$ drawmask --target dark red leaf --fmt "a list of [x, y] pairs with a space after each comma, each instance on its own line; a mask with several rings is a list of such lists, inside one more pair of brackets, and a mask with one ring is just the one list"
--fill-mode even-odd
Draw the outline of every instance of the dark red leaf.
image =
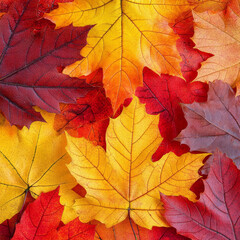
[[14, 233], [15, 229], [15, 225], [17, 221], [18, 217], [18, 215], [13, 216], [11, 219], [6, 220], [1, 224], [0, 225], [0, 240], [10, 240], [12, 237]]
[[42, 17], [44, 13], [52, 11], [52, 10], [57, 8], [58, 7], [58, 3], [72, 2], [74, 0], [39, 0], [38, 8], [38, 12], [39, 18], [41, 15]]
[[56, 113], [60, 111], [58, 102], [73, 103], [76, 97], [80, 97], [85, 95], [91, 87], [82, 80], [75, 78], [71, 78], [58, 72], [57, 66], [65, 66], [79, 60], [79, 52], [86, 44], [86, 38], [90, 27], [75, 28], [71, 26], [61, 29], [55, 31], [47, 25], [41, 30], [39, 34], [35, 34], [31, 31], [31, 27], [35, 22], [37, 18], [36, 8], [37, 10], [38, 0], [23, 0], [12, 4], [8, 13], [3, 16], [0, 20], [1, 30], [0, 37], [0, 109], [11, 123], [20, 126], [26, 125], [28, 128], [32, 121], [39, 120], [44, 120], [39, 113], [34, 111], [32, 106], [36, 105], [45, 110]]
[[204, 181], [205, 189], [198, 202], [194, 203], [183, 197], [163, 196], [162, 197], [165, 209], [165, 217], [170, 224], [177, 229], [177, 232], [192, 239], [207, 240], [213, 239], [220, 240], [233, 239], [237, 240], [240, 239], [240, 199], [239, 195], [240, 191], [240, 172], [234, 164], [231, 159], [227, 158], [225, 154], [218, 152], [214, 155], [213, 162], [207, 179]]
[[15, 1], [17, 0], [1, 0], [0, 5], [0, 12], [7, 12], [11, 4]]
[[[43, 15], [44, 13], [49, 12], [54, 9], [57, 8], [59, 2], [60, 3], [66, 2], [70, 2], [73, 0], [39, 0], [39, 3], [37, 7], [37, 11], [38, 17], [44, 16]], [[16, 2], [20, 0], [1, 0], [0, 5], [0, 12], [7, 12], [13, 2]]]
[[72, 187], [72, 190], [82, 197], [86, 197], [85, 196], [87, 192], [86, 191], [81, 185], [77, 184], [73, 189]]
[[171, 227], [168, 228], [162, 227], [161, 228], [153, 227], [149, 234], [149, 240], [191, 240], [181, 235], [177, 234], [175, 229]]

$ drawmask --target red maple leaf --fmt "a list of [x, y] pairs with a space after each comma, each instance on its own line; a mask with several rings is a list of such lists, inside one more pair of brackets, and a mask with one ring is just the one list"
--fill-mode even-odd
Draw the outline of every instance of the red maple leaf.
[[[159, 128], [162, 136], [166, 139], [171, 140], [179, 134], [181, 130], [185, 128], [187, 125], [182, 109], [179, 103], [191, 103], [195, 101], [201, 102], [206, 101], [207, 95], [208, 85], [200, 82], [188, 83], [184, 80], [180, 78], [163, 74], [160, 76], [148, 68], [144, 68], [143, 73], [143, 87], [137, 88], [136, 93], [142, 103], [146, 103], [146, 109], [147, 113], [152, 114], [160, 114], [159, 124]], [[164, 152], [160, 151], [162, 155], [168, 151], [173, 150], [174, 152], [182, 154], [183, 152], [177, 148], [164, 148], [167, 150]], [[154, 156], [155, 159], [160, 157], [159, 153]]]
[[77, 240], [89, 240], [94, 238], [95, 226], [81, 223], [78, 218], [61, 227], [61, 223], [60, 223], [64, 207], [59, 202], [60, 198], [58, 194], [59, 188], [55, 190], [47, 193], [43, 193], [33, 202], [29, 204], [22, 216], [21, 220], [19, 224], [17, 224], [16, 230], [12, 240], [49, 240], [47, 239], [64, 240], [72, 239]]

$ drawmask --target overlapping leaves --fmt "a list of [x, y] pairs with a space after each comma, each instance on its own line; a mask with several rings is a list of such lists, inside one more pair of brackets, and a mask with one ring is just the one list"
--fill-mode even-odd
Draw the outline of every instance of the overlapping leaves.
[[59, 102], [71, 103], [75, 102], [76, 97], [84, 96], [92, 87], [86, 84], [84, 80], [73, 79], [58, 72], [57, 67], [61, 66], [65, 66], [79, 59], [79, 52], [86, 44], [86, 36], [91, 27], [87, 26], [82, 28], [73, 28], [72, 26], [56, 31], [47, 23], [42, 25], [41, 29], [34, 34], [33, 27], [38, 18], [37, 13], [38, 0], [27, 0], [23, 1], [14, 1], [9, 10], [0, 20], [1, 29], [0, 36], [0, 109], [11, 123], [21, 127], [25, 125], [29, 127], [32, 121], [43, 120], [39, 112], [34, 111], [33, 106], [37, 106], [47, 111], [56, 113], [60, 111], [59, 106]]
[[200, 3], [196, 1], [179, 0], [153, 1], [146, 0], [142, 1], [114, 0], [76, 0], [71, 3], [59, 4], [59, 8], [47, 15], [47, 18], [52, 20], [57, 26], [57, 28], [67, 26], [72, 23], [74, 26], [95, 25], [89, 33], [88, 38], [88, 44], [81, 52], [84, 59], [73, 64], [65, 69], [64, 73], [75, 76], [87, 75], [99, 68], [103, 68], [104, 77], [103, 81], [107, 96], [110, 97], [114, 111], [118, 108], [125, 98], [130, 97], [137, 87], [142, 84], [142, 70], [145, 65], [156, 72], [161, 73], [182, 76], [179, 63], [181, 59], [176, 48], [176, 41], [178, 37], [168, 25], [176, 18], [193, 7], [204, 7], [208, 9], [224, 8], [226, 1], [222, 1], [218, 3], [211, 1]]
[[10, 218], [20, 211], [24, 202], [24, 199], [28, 191], [29, 191], [34, 198], [37, 198], [41, 192], [48, 192], [60, 185], [62, 189], [70, 189], [76, 185], [76, 182], [67, 169], [65, 164], [70, 162], [70, 158], [64, 148], [66, 144], [66, 140], [64, 135], [58, 135], [56, 131], [52, 128], [53, 122], [53, 116], [45, 115], [45, 120], [49, 123], [34, 122], [28, 130], [25, 126], [21, 131], [9, 126], [7, 127], [1, 125], [0, 144], [0, 159], [1, 163], [0, 188], [1, 193], [0, 198], [0, 222], [2, 222], [6, 219]]
[[216, 239], [220, 240], [229, 239], [239, 239], [240, 233], [240, 218], [239, 211], [235, 211], [239, 208], [239, 198], [240, 172], [233, 163], [231, 159], [227, 158], [224, 154], [217, 152], [214, 156], [214, 158], [208, 178], [205, 182], [205, 190], [197, 203], [193, 203], [183, 197], [164, 197], [164, 203], [166, 207], [165, 215], [170, 224], [174, 226], [179, 232], [192, 239]]
[[68, 143], [67, 150], [73, 161], [69, 165], [69, 169], [80, 185], [84, 186], [87, 192], [85, 197], [77, 200], [73, 207], [75, 208], [81, 221], [87, 222], [93, 219], [97, 219], [109, 227], [123, 221], [128, 215], [133, 219], [136, 224], [148, 228], [152, 228], [152, 226], [168, 226], [161, 214], [163, 208], [159, 196], [159, 192], [171, 195], [182, 195], [194, 200], [196, 196], [189, 190], [191, 186], [199, 177], [197, 171], [202, 165], [202, 161], [208, 155], [204, 154], [192, 154], [188, 153], [179, 157], [171, 153], [164, 155], [162, 159], [156, 163], [152, 163], [151, 157], [157, 148], [162, 139], [158, 130], [158, 125], [159, 117], [146, 114], [144, 105], [138, 103], [139, 100], [135, 97], [129, 106], [125, 108], [119, 117], [115, 119], [111, 119], [106, 135], [106, 153], [100, 146], [95, 146], [90, 142], [82, 138], [75, 138], [68, 136]]
[[[94, 239], [188, 239], [239, 239], [239, 169], [239, 99], [238, 95], [239, 81], [238, 31], [240, 6], [238, 0], [161, 0], [157, 1], [143, 0], [139, 1], [123, 0], [74, 0], [3, 0], [0, 4], [0, 110], [4, 113], [0, 117], [0, 235], [4, 239]], [[204, 158], [219, 149], [236, 163], [219, 152], [210, 157], [202, 169]], [[36, 106], [58, 115], [44, 112], [33, 106]], [[207, 176], [206, 180], [199, 179], [199, 173]], [[79, 219], [86, 223], [90, 221], [92, 225], [80, 223]], [[190, 150], [204, 153], [193, 154]], [[43, 16], [55, 22], [56, 26], [48, 20]], [[57, 196], [59, 188], [61, 197]]]
[[[189, 8], [187, 0], [181, 0], [175, 5], [171, 0], [166, 3], [171, 6], [166, 8], [164, 3], [144, 1], [139, 1], [97, 0], [77, 0], [71, 3], [61, 4], [59, 8], [47, 15], [47, 17], [55, 22], [58, 28], [66, 26], [72, 23], [75, 26], [92, 25], [96, 24], [90, 32], [88, 36], [88, 45], [80, 52], [85, 58], [75, 63], [64, 70], [64, 73], [74, 76], [86, 75], [92, 72], [98, 68], [103, 68], [104, 79], [103, 81], [107, 94], [110, 98], [115, 111], [126, 98], [131, 97], [137, 86], [141, 85], [142, 79], [142, 69], [144, 65], [154, 69], [159, 72], [181, 75], [179, 63], [180, 58], [175, 45], [177, 37], [167, 24], [166, 17], [172, 19], [184, 10]], [[179, 3], [183, 7], [178, 7]]]
[[239, 64], [240, 42], [239, 44], [240, 39], [238, 34], [240, 15], [240, 8], [238, 0], [230, 0], [226, 10], [213, 14], [208, 12], [198, 13], [194, 12], [193, 14], [196, 25], [195, 32], [193, 39], [196, 44], [197, 48], [203, 51], [213, 54], [214, 56], [210, 58], [203, 64], [198, 73], [196, 80], [201, 81], [213, 81], [217, 79], [226, 82], [234, 87], [237, 86], [239, 89], [239, 78], [240, 80], [239, 72], [240, 62]]
[[240, 122], [239, 115], [240, 109], [239, 105], [240, 99], [239, 97], [235, 97], [235, 93], [229, 85], [219, 81], [209, 84], [208, 98], [207, 102], [201, 103], [195, 103], [183, 106], [183, 108], [188, 124], [187, 128], [183, 130], [177, 138], [180, 142], [188, 145], [192, 151], [214, 152], [217, 148], [228, 155], [236, 164], [238, 167], [240, 164], [239, 160], [240, 156]]

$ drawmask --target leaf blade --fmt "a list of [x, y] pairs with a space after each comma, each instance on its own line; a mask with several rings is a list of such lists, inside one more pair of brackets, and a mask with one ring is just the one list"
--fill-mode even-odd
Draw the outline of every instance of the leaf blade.
[[[70, 171], [74, 176], [80, 185], [86, 189], [87, 193], [85, 197], [77, 200], [74, 207], [82, 222], [87, 222], [93, 219], [98, 220], [110, 227], [124, 220], [128, 215], [133, 219], [136, 224], [150, 229], [154, 226], [168, 226], [161, 213], [163, 209], [158, 192], [166, 191], [164, 184], [172, 185], [169, 191], [173, 194], [182, 194], [193, 200], [196, 196], [189, 190], [193, 182], [199, 178], [197, 171], [202, 165], [202, 160], [209, 154], [188, 154], [178, 157], [171, 153], [166, 155], [158, 162], [152, 163], [151, 156], [154, 153], [162, 139], [158, 130], [158, 116], [149, 115], [145, 112], [145, 108], [135, 96], [130, 105], [124, 109], [119, 117], [115, 119], [111, 119], [107, 132], [106, 146], [106, 153], [100, 146], [96, 146], [84, 139], [67, 136], [68, 142], [67, 150], [72, 158], [72, 162], [68, 166]], [[171, 162], [173, 165], [177, 162], [178, 166], [172, 170]]]

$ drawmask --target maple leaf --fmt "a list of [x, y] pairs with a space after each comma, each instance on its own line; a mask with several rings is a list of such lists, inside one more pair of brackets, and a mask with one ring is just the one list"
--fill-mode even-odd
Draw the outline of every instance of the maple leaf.
[[77, 219], [70, 222], [67, 225], [63, 226], [58, 230], [57, 229], [60, 224], [61, 218], [64, 208], [59, 202], [60, 198], [58, 194], [58, 187], [56, 190], [46, 193], [42, 193], [34, 202], [29, 204], [23, 215], [19, 224], [17, 224], [16, 230], [12, 240], [31, 240], [36, 239], [41, 240], [55, 239], [59, 240], [74, 239], [88, 240], [94, 238], [94, 232], [95, 226], [87, 224], [83, 224]]
[[17, 224], [15, 233], [12, 239], [15, 240], [20, 240], [27, 239], [25, 240], [36, 239], [51, 239], [50, 236], [53, 230], [57, 228], [61, 220], [61, 218], [64, 208], [59, 202], [60, 198], [58, 194], [59, 189], [57, 188], [56, 190], [46, 193], [42, 193], [34, 202], [29, 204], [22, 216], [19, 224]]
[[[160, 159], [164, 154], [171, 151], [179, 156], [184, 153], [188, 152], [188, 146], [184, 146], [173, 140], [186, 125], [186, 121], [183, 115], [179, 102], [183, 101], [186, 102], [199, 101], [201, 102], [206, 100], [207, 85], [192, 85], [183, 81], [182, 79], [164, 75], [160, 77], [150, 71], [143, 70], [143, 79], [151, 86], [147, 89], [145, 82], [143, 85], [145, 86], [137, 88], [136, 95], [139, 96], [142, 102], [148, 102], [147, 106], [147, 111], [152, 114], [154, 113], [154, 107], [159, 106], [160, 120], [160, 125], [159, 125], [161, 133], [164, 139], [159, 147], [152, 157], [153, 161]], [[171, 26], [175, 33], [181, 37], [177, 41], [177, 48], [182, 59], [181, 65], [181, 69], [183, 76], [187, 82], [191, 82], [197, 75], [197, 69], [199, 69], [202, 61], [206, 60], [210, 55], [193, 48], [194, 44], [190, 39], [193, 35], [193, 18], [191, 12], [186, 12], [178, 18], [174, 20], [174, 22]], [[151, 96], [150, 99], [144, 99], [145, 93], [149, 96]], [[154, 92], [153, 84], [158, 87]], [[191, 91], [182, 91], [183, 89], [187, 90], [190, 86]], [[160, 92], [160, 83], [163, 87]], [[178, 84], [182, 86], [181, 88], [176, 87]], [[154, 101], [154, 95], [156, 95], [156, 101]], [[164, 85], [167, 88], [164, 90]], [[153, 83], [150, 81], [153, 79]], [[176, 81], [176, 86], [174, 82], [174, 81]]]
[[[71, 136], [78, 137], [84, 137], [101, 146], [105, 148], [105, 134], [107, 127], [109, 123], [109, 119], [113, 114], [112, 108], [109, 99], [106, 98], [104, 89], [100, 87], [96, 89], [91, 91], [83, 98], [78, 98], [76, 104], [67, 104], [69, 105], [61, 104], [60, 106], [61, 110], [61, 114], [57, 114], [55, 118], [54, 127], [57, 131], [61, 132], [62, 130], [66, 130]], [[91, 80], [91, 85], [93, 81], [98, 87], [100, 82], [97, 81], [102, 80], [102, 71], [98, 71], [88, 78], [96, 78]], [[96, 79], [100, 77], [99, 80]]]
[[144, 68], [143, 73], [143, 87], [139, 87], [136, 91], [136, 94], [139, 98], [142, 103], [146, 103], [146, 109], [147, 113], [152, 114], [160, 114], [159, 123], [159, 128], [162, 136], [169, 139], [173, 138], [179, 134], [182, 129], [186, 127], [186, 121], [184, 118], [183, 113], [181, 107], [178, 103], [191, 103], [195, 101], [201, 102], [207, 100], [207, 95], [208, 85], [200, 82], [190, 83], [185, 82], [184, 80], [180, 78], [162, 74], [161, 76], [155, 73], [151, 69]]
[[194, 240], [197, 239], [215, 239], [219, 240], [230, 239], [239, 239], [240, 233], [240, 220], [239, 209], [240, 201], [238, 196], [240, 187], [240, 173], [236, 166], [233, 163], [231, 159], [227, 158], [224, 154], [217, 152], [214, 156], [213, 163], [209, 174], [207, 180], [205, 180], [205, 190], [203, 194], [202, 193], [198, 202], [194, 203], [183, 197], [162, 196], [165, 208], [165, 216], [170, 224], [176, 228], [178, 232]]
[[[142, 103], [146, 103], [146, 109], [147, 113], [152, 114], [160, 114], [159, 123], [159, 128], [162, 136], [167, 139], [171, 140], [179, 134], [181, 130], [185, 128], [187, 124], [181, 107], [179, 104], [180, 102], [191, 103], [194, 101], [203, 102], [201, 101], [206, 101], [208, 86], [205, 84], [199, 82], [193, 83], [186, 83], [183, 79], [163, 74], [160, 76], [149, 69], [144, 68], [143, 73], [143, 87], [137, 88], [136, 93]], [[163, 152], [161, 149], [166, 142], [167, 141], [163, 141], [159, 147], [156, 154], [154, 154], [154, 160], [159, 159], [162, 155], [166, 153], [170, 150], [173, 150], [176, 154], [180, 151], [174, 151], [175, 149], [164, 146]], [[176, 145], [178, 143], [169, 143], [170, 146]]]
[[141, 85], [142, 81], [142, 69], [144, 65], [148, 66], [158, 72], [175, 74], [181, 76], [180, 68], [179, 64], [180, 58], [175, 45], [177, 37], [168, 25], [165, 17], [172, 19], [186, 9], [190, 9], [186, 0], [177, 1], [183, 5], [180, 7], [171, 0], [165, 1], [160, 3], [156, 1], [143, 1], [95, 0], [83, 1], [76, 0], [72, 3], [60, 4], [58, 8], [45, 16], [56, 24], [58, 28], [72, 24], [75, 26], [91, 25], [96, 24], [89, 33], [88, 38], [88, 45], [80, 52], [85, 58], [73, 64], [65, 69], [64, 73], [74, 76], [86, 75], [92, 72], [98, 68], [103, 68], [104, 77], [103, 81], [107, 96], [110, 97], [115, 112], [125, 99], [132, 96], [137, 86]]
[[60, 135], [52, 128], [54, 117], [48, 114], [43, 113], [45, 120], [49, 123], [34, 122], [28, 130], [25, 126], [22, 130], [17, 130], [16, 134], [9, 134], [9, 129], [4, 127], [4, 125], [0, 127], [0, 166], [1, 170], [0, 181], [0, 213], [0, 223], [6, 219], [10, 219], [14, 215], [19, 212], [22, 206], [27, 192], [30, 192], [33, 197], [35, 198], [42, 192], [50, 191], [60, 185], [61, 187], [61, 193], [63, 195], [64, 189], [70, 189], [76, 185], [76, 182], [69, 172], [65, 164], [69, 163], [70, 159], [64, 148], [66, 144], [66, 140], [64, 135]]
[[239, 82], [240, 78], [239, 74], [240, 60], [239, 62], [240, 46], [240, 38], [238, 33], [239, 25], [240, 9], [238, 0], [230, 0], [226, 10], [213, 14], [206, 12], [201, 13], [193, 12], [194, 19], [195, 23], [195, 32], [193, 40], [196, 44], [196, 47], [202, 51], [210, 53], [215, 55], [203, 63], [201, 68], [199, 69], [197, 78], [194, 80], [203, 81], [208, 81], [221, 80], [228, 83], [234, 87], [237, 86], [239, 89]]
[[203, 103], [195, 103], [187, 105], [183, 105], [183, 108], [188, 124], [187, 128], [182, 131], [176, 139], [189, 146], [192, 151], [214, 152], [217, 148], [228, 155], [227, 156], [234, 160], [238, 167], [240, 164], [240, 119], [239, 115], [240, 109], [240, 97], [235, 97], [235, 93], [229, 85], [220, 81], [216, 81], [209, 84], [208, 101]]
[[115, 112], [123, 101], [134, 93], [136, 88], [142, 84], [142, 68], [146, 66], [158, 73], [170, 74], [172, 75], [181, 76], [180, 65], [179, 67], [180, 57], [176, 47], [177, 35], [173, 33], [168, 24], [183, 13], [192, 8], [203, 4], [207, 9], [212, 8], [211, 3], [222, 6], [222, 2], [210, 1], [207, 3], [197, 1], [177, 0], [156, 0], [152, 1], [146, 0], [137, 1], [121, 0], [76, 0], [71, 3], [59, 4], [59, 8], [44, 16], [54, 22], [59, 27], [67, 26], [72, 23], [75, 26], [91, 25], [96, 24], [89, 33], [88, 38], [88, 45], [80, 52], [85, 58], [73, 64], [65, 69], [64, 73], [75, 76], [87, 75], [98, 68], [103, 68], [104, 76], [103, 81], [107, 96], [110, 98]]
[[67, 65], [79, 59], [79, 52], [86, 43], [86, 37], [90, 27], [76, 28], [71, 26], [55, 31], [47, 25], [36, 35], [32, 34], [31, 27], [37, 19], [36, 11], [38, 0], [26, 0], [14, 2], [7, 13], [0, 19], [1, 28], [0, 39], [0, 109], [4, 114], [11, 124], [15, 124], [21, 127], [25, 125], [29, 127], [32, 121], [38, 120], [43, 121], [43, 119], [39, 113], [33, 110], [32, 106], [37, 106], [49, 112], [60, 112], [59, 106], [59, 102], [71, 103], [75, 102], [75, 98], [83, 96], [92, 88], [83, 80], [73, 79], [63, 74], [58, 72], [57, 67]]
[[95, 146], [90, 142], [83, 138], [75, 138], [67, 135], [68, 144], [67, 150], [73, 160], [68, 166], [71, 173], [76, 179], [87, 191], [85, 198], [77, 199], [74, 206], [81, 222], [88, 222], [91, 220], [96, 219], [110, 227], [124, 220], [128, 215], [140, 226], [148, 228], [152, 228], [152, 226], [168, 226], [160, 213], [163, 209], [159, 194], [161, 192], [172, 195], [177, 195], [181, 194], [191, 199], [195, 199], [195, 194], [189, 190], [191, 186], [199, 177], [197, 171], [202, 165], [202, 161], [208, 154], [194, 154], [188, 153], [179, 157], [171, 153], [165, 155], [160, 161], [153, 163], [150, 158], [157, 148], [162, 139], [158, 130], [158, 126], [159, 116], [149, 115], [145, 112], [145, 107], [135, 96], [128, 107], [124, 108], [120, 116], [115, 119], [111, 119], [106, 135], [106, 152], [99, 146]]
[[132, 222], [131, 221], [131, 224], [129, 219], [125, 219], [124, 221], [116, 225], [111, 228], [106, 228], [104, 224], [100, 224], [96, 225], [95, 236], [94, 240], [116, 240], [120, 239], [135, 240], [160, 240], [158, 239], [165, 240], [189, 240], [189, 239], [180, 235], [176, 234], [176, 232], [174, 228], [168, 228], [160, 227], [162, 228], [155, 227], [151, 230], [146, 229], [136, 225], [136, 224]]

